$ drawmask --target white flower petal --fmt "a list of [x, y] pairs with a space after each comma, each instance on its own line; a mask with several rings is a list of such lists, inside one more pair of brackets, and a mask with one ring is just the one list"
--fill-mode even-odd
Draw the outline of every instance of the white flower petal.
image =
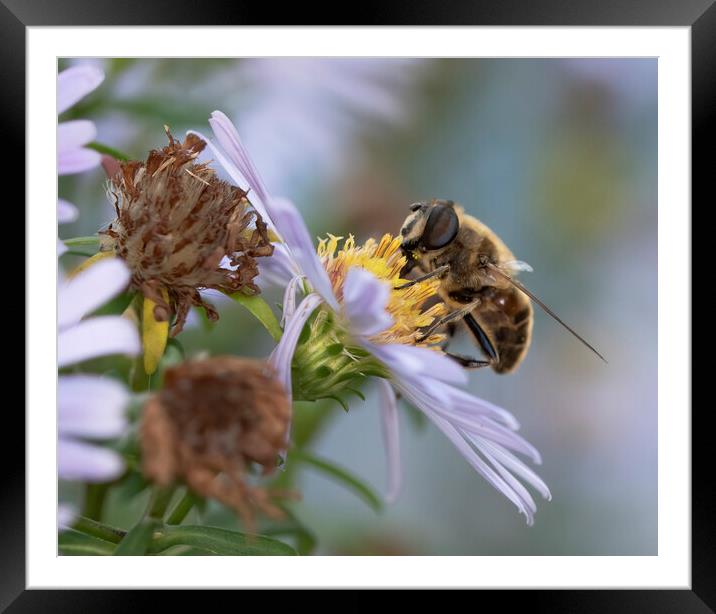
[[399, 424], [396, 394], [389, 382], [382, 378], [378, 378], [379, 402], [381, 413], [382, 430], [387, 459], [388, 473], [388, 489], [385, 500], [391, 503], [397, 499], [402, 485], [402, 472], [400, 456]]
[[92, 482], [105, 482], [116, 478], [123, 473], [125, 465], [120, 455], [111, 450], [87, 443], [61, 438], [58, 442], [58, 474], [61, 479]]
[[283, 385], [290, 399], [292, 396], [291, 365], [296, 345], [304, 325], [313, 311], [323, 302], [321, 297], [316, 294], [310, 294], [305, 297], [291, 317], [287, 319], [281, 339], [271, 355], [269, 361], [276, 371], [279, 380]]
[[97, 132], [94, 123], [88, 120], [75, 120], [61, 123], [57, 126], [57, 150], [59, 154], [74, 150], [79, 148], [95, 139]]
[[138, 333], [134, 325], [127, 319], [120, 316], [102, 316], [89, 319], [62, 331], [58, 337], [58, 366], [63, 367], [96, 357], [114, 354], [137, 355], [141, 350], [141, 345]]
[[129, 395], [125, 387], [118, 381], [95, 375], [62, 375], [58, 380], [58, 429], [60, 434], [80, 436], [92, 438], [109, 438], [119, 436], [126, 427], [125, 409], [129, 401]]
[[67, 281], [60, 287], [58, 303], [58, 324], [60, 329], [77, 322], [88, 313], [96, 309], [121, 292], [127, 287], [131, 276], [129, 269], [121, 259], [115, 258], [108, 258], [97, 262]]
[[65, 175], [79, 173], [99, 166], [101, 159], [101, 155], [96, 151], [85, 148], [79, 148], [66, 151], [58, 154], [58, 164], [57, 171], [59, 175]]
[[58, 258], [63, 254], [68, 251], [68, 249], [64, 243], [63, 241], [58, 238], [57, 241], [57, 256]]
[[60, 114], [69, 108], [100, 85], [104, 79], [104, 72], [95, 66], [85, 64], [71, 67], [63, 71], [58, 75], [57, 86], [57, 113]]
[[79, 213], [77, 207], [71, 203], [63, 199], [58, 199], [58, 223], [61, 224], [74, 222], [78, 217]]
[[347, 272], [343, 287], [343, 307], [349, 322], [349, 327], [352, 333], [357, 336], [368, 337], [384, 331], [393, 324], [393, 318], [387, 313], [386, 308], [391, 291], [390, 285], [384, 281], [378, 279], [374, 274], [360, 267], [352, 267]]

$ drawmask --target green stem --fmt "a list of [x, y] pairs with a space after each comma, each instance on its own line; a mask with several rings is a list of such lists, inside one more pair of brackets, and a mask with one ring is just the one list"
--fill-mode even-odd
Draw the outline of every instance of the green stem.
[[101, 520], [104, 502], [106, 496], [109, 488], [108, 484], [88, 484], [86, 488], [84, 506], [82, 515], [90, 519], [97, 521]]
[[175, 486], [161, 487], [155, 486], [152, 492], [147, 514], [150, 518], [162, 520], [175, 490]]
[[95, 537], [114, 543], [119, 543], [127, 533], [124, 531], [82, 516], [78, 516], [73, 525], [74, 529], [88, 535]]
[[196, 497], [191, 492], [187, 491], [171, 511], [167, 519], [167, 524], [172, 525], [179, 525], [186, 517], [197, 501]]

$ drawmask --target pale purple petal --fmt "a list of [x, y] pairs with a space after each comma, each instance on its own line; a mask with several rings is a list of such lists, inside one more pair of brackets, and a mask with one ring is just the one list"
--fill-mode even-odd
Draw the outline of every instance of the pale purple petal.
[[90, 142], [96, 137], [96, 128], [93, 122], [86, 120], [75, 120], [61, 123], [57, 126], [57, 148], [58, 154], [60, 154], [77, 149]]
[[115, 354], [136, 355], [141, 352], [141, 345], [138, 333], [135, 326], [127, 319], [120, 316], [100, 316], [86, 320], [61, 332], [58, 336], [58, 366], [63, 367], [96, 357]]
[[402, 483], [402, 472], [400, 456], [399, 425], [397, 401], [393, 388], [387, 380], [378, 377], [379, 404], [381, 411], [382, 431], [386, 453], [388, 470], [388, 490], [386, 496], [386, 501], [392, 503], [397, 499]]
[[77, 322], [87, 314], [101, 306], [109, 300], [123, 291], [128, 285], [131, 275], [129, 269], [123, 261], [117, 258], [108, 258], [97, 262], [64, 283], [59, 289], [58, 306], [58, 324], [60, 329]]
[[[530, 456], [539, 462], [539, 455], [536, 449], [513, 431], [495, 421], [503, 419], [503, 410], [496, 412], [497, 408], [445, 383], [433, 380], [427, 376], [415, 377], [394, 377], [394, 384], [405, 398], [418, 409], [424, 412], [446, 434], [475, 469], [496, 488], [511, 500], [526, 517], [528, 524], [532, 524], [536, 506], [530, 494], [511, 472], [516, 474], [536, 488], [544, 497], [549, 498], [549, 490], [541, 479], [507, 449], [512, 449]], [[473, 400], [469, 404], [466, 397]]]
[[270, 208], [271, 197], [259, 173], [241, 140], [237, 130], [229, 118], [223, 112], [216, 110], [210, 116], [209, 123], [219, 143], [239, 172], [268, 211], [269, 217], [273, 219]]
[[58, 474], [61, 479], [92, 482], [102, 482], [109, 481], [118, 477], [123, 473], [125, 467], [124, 462], [120, 455], [111, 450], [83, 442], [60, 438], [58, 442]]
[[109, 438], [119, 436], [126, 427], [125, 409], [129, 401], [129, 395], [125, 387], [116, 380], [95, 375], [62, 375], [58, 380], [58, 429], [60, 434], [96, 438]]
[[440, 352], [428, 348], [397, 344], [376, 344], [364, 341], [361, 343], [394, 373], [403, 376], [412, 378], [424, 375], [437, 380], [454, 383], [467, 383], [467, 377], [464, 369], [460, 367], [458, 363]]
[[58, 530], [61, 531], [71, 527], [77, 515], [77, 510], [69, 504], [61, 503], [58, 506], [57, 518]]
[[102, 70], [92, 65], [85, 64], [71, 67], [63, 71], [58, 75], [57, 88], [57, 113], [60, 114], [98, 87], [104, 79], [104, 74]]
[[[200, 132], [194, 130], [190, 130], [186, 133], [194, 135], [201, 139], [207, 144], [213, 155], [228, 174], [237, 186], [244, 188], [242, 189], [250, 188], [255, 192], [256, 190], [239, 170], [232, 160], [228, 158], [222, 152], [212, 141]], [[265, 206], [264, 202], [258, 193], [255, 195], [250, 193], [248, 197], [253, 206], [270, 228], [275, 229], [275, 225]], [[231, 156], [230, 150], [228, 155]]]
[[451, 388], [451, 404], [454, 410], [470, 415], [477, 414], [482, 414], [490, 416], [494, 419], [504, 424], [508, 427], [514, 430], [519, 429], [519, 423], [516, 419], [510, 412], [491, 403], [485, 400], [474, 396], [463, 390]]
[[64, 243], [63, 241], [58, 238], [57, 241], [57, 256], [58, 258], [63, 254], [68, 251], [68, 249]]
[[297, 276], [302, 275], [297, 264], [293, 259], [285, 245], [280, 243], [273, 243], [274, 251], [270, 257], [262, 259], [260, 264], [259, 275], [253, 280], [263, 291], [273, 286], [283, 288], [285, 288], [290, 281]]
[[485, 462], [465, 440], [458, 430], [447, 421], [428, 409], [420, 408], [444, 433], [473, 468], [481, 475], [495, 488], [510, 500], [526, 518], [529, 525], [533, 523], [533, 513], [525, 504], [523, 500], [507, 482], [491, 467]]
[[313, 311], [323, 302], [321, 297], [316, 294], [308, 294], [299, 305], [291, 318], [287, 320], [281, 339], [271, 355], [269, 361], [276, 371], [279, 379], [290, 399], [292, 395], [291, 366], [295, 349], [303, 327]]
[[535, 447], [514, 431], [492, 421], [487, 416], [478, 414], [474, 416], [459, 413], [453, 410], [447, 410], [435, 404], [434, 410], [469, 436], [477, 436], [497, 443], [507, 448], [523, 454], [529, 457], [537, 464], [541, 464], [541, 456]]
[[271, 211], [272, 217], [280, 234], [294, 259], [314, 290], [323, 297], [324, 301], [336, 312], [339, 307], [327, 273], [317, 253], [301, 214], [291, 201], [283, 198], [274, 198], [271, 202]]
[[63, 199], [58, 199], [58, 224], [69, 223], [74, 222], [78, 217], [78, 210], [75, 205]]
[[189, 131], [207, 142], [216, 157], [238, 186], [247, 186], [250, 190], [249, 198], [256, 209], [272, 225], [287, 247], [290, 255], [298, 266], [300, 272], [304, 274], [315, 291], [320, 294], [333, 310], [338, 310], [338, 305], [326, 272], [316, 253], [313, 242], [303, 219], [296, 207], [288, 200], [271, 196], [232, 123], [221, 111], [215, 111], [211, 116], [209, 122], [219, 143], [226, 154], [225, 156], [201, 133]]
[[476, 446], [480, 448], [486, 456], [493, 457], [495, 461], [503, 465], [529, 483], [547, 500], [551, 500], [552, 496], [549, 488], [543, 480], [517, 457], [491, 442], [486, 437], [472, 438]]
[[281, 326], [283, 327], [288, 319], [292, 318], [295, 312], [296, 306], [296, 295], [299, 284], [303, 283], [304, 277], [301, 275], [297, 275], [290, 280], [286, 285], [286, 288], [284, 293]]
[[393, 324], [393, 318], [387, 313], [386, 308], [391, 291], [390, 285], [384, 281], [380, 280], [373, 274], [365, 269], [357, 267], [351, 267], [347, 273], [343, 288], [343, 306], [345, 314], [348, 320], [351, 333], [357, 336], [368, 337], [384, 331]]
[[97, 152], [93, 150], [85, 148], [78, 148], [58, 154], [58, 175], [65, 175], [79, 173], [99, 166], [101, 159], [101, 155]]

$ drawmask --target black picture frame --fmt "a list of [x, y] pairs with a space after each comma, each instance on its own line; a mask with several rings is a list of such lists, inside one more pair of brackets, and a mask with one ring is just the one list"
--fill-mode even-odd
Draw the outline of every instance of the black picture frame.
[[[692, 199], [707, 207], [707, 191], [713, 170], [707, 147], [716, 142], [713, 115], [716, 104], [716, 6], [713, 0], [605, 0], [590, 2], [583, 0], [506, 0], [442, 2], [428, 0], [364, 2], [353, 5], [336, 4], [331, 8], [319, 3], [275, 6], [238, 0], [227, 3], [205, 0], [0, 0], [0, 46], [2, 50], [3, 86], [0, 90], [0, 117], [6, 161], [4, 169], [25, 157], [25, 43], [27, 26], [98, 25], [337, 25], [344, 12], [351, 15], [352, 25], [685, 26], [691, 26], [692, 78]], [[499, 591], [500, 609], [510, 609], [524, 602], [532, 610], [558, 612], [716, 612], [716, 514], [714, 482], [710, 474], [710, 431], [706, 425], [709, 408], [707, 404], [692, 413], [692, 590], [579, 590]], [[149, 591], [25, 591], [25, 495], [24, 455], [14, 449], [4, 465], [2, 496], [0, 507], [0, 610], [11, 612], [85, 611], [124, 612], [129, 608], [160, 595]], [[24, 432], [24, 416], [9, 402], [5, 414], [5, 434]], [[194, 596], [184, 593], [181, 597], [185, 609], [191, 609]], [[14, 170], [16, 187], [24, 185]], [[671, 410], [691, 411], [690, 406]], [[680, 361], [691, 357], [674, 357]]]

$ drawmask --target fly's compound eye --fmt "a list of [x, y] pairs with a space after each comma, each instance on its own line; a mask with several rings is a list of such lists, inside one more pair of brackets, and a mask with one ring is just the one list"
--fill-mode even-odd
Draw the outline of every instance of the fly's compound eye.
[[448, 206], [435, 206], [432, 210], [426, 222], [422, 237], [422, 246], [428, 250], [436, 250], [444, 247], [453, 241], [458, 233], [459, 223], [457, 215], [453, 208]]

